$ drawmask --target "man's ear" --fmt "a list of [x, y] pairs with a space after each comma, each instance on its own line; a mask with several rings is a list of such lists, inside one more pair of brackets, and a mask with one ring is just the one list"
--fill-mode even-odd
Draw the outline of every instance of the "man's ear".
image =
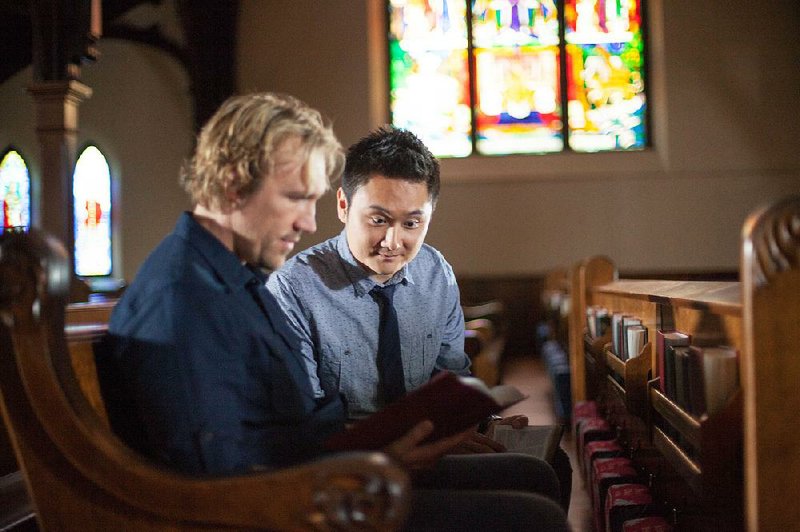
[[339, 218], [342, 223], [346, 223], [347, 219], [348, 207], [348, 202], [345, 194], [342, 188], [339, 187], [336, 194], [337, 200], [337, 213]]
[[231, 183], [227, 183], [224, 188], [225, 205], [222, 206], [224, 210], [233, 210], [237, 208], [241, 205], [241, 197], [239, 193], [239, 188]]

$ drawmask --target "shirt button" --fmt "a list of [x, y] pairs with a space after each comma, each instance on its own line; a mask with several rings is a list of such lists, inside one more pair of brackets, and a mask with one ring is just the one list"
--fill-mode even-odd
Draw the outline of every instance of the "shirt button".
[[349, 356], [351, 355], [351, 351], [349, 350], [345, 350], [344, 353], [345, 356]]

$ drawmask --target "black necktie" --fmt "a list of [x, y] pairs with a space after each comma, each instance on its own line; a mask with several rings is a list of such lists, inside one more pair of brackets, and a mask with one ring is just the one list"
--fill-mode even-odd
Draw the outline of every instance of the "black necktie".
[[405, 394], [404, 374], [402, 361], [399, 328], [397, 314], [393, 305], [393, 299], [395, 288], [399, 285], [395, 284], [387, 286], [375, 286], [371, 292], [377, 297], [380, 307], [379, 337], [377, 359], [379, 378], [379, 394], [387, 405]]

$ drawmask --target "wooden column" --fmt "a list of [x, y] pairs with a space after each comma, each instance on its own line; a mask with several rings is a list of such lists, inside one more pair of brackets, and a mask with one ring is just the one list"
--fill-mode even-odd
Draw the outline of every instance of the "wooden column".
[[33, 78], [29, 90], [35, 102], [36, 128], [41, 154], [41, 177], [37, 212], [34, 223], [63, 241], [69, 253], [73, 253], [72, 175], [76, 157], [79, 105], [91, 95], [91, 89], [79, 81], [81, 63], [97, 59], [95, 44], [101, 33], [101, 0], [31, 0], [29, 6], [32, 26]]
[[65, 80], [61, 81], [46, 81], [32, 84], [28, 89], [35, 101], [36, 113], [36, 129], [41, 151], [41, 189], [37, 225], [60, 239], [72, 255], [73, 250], [72, 177], [77, 147], [78, 119], [78, 108], [81, 102], [90, 97], [92, 92], [90, 88], [76, 80]]

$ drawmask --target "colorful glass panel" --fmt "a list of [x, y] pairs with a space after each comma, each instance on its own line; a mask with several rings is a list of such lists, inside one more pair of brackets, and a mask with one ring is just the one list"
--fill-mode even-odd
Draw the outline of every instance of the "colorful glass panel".
[[646, 147], [646, 101], [644, 89], [644, 52], [643, 48], [641, 0], [566, 0], [565, 4], [568, 93], [569, 143], [572, 150], [585, 152], [640, 149]]
[[472, 4], [472, 20], [476, 83], [476, 146], [481, 154], [538, 153], [559, 151], [563, 149], [562, 124], [559, 83], [558, 12], [553, 0], [475, 0]]
[[644, 48], [641, 0], [389, 0], [390, 100], [393, 124], [416, 132], [437, 156], [468, 156], [474, 147], [481, 154], [545, 153], [565, 150], [565, 131], [571, 150], [586, 152], [643, 149], [647, 144]]
[[559, 41], [558, 32], [559, 28], [558, 11], [555, 0], [472, 0], [472, 24], [473, 42], [475, 47], [486, 48], [501, 46], [557, 45]]
[[395, 126], [411, 130], [421, 138], [433, 153], [439, 156], [466, 156], [472, 152], [470, 99], [467, 54], [466, 2], [462, 0], [391, 0], [389, 4], [390, 96], [392, 122]]
[[75, 256], [75, 273], [80, 276], [99, 276], [112, 274], [111, 219], [111, 177], [108, 163], [99, 149], [94, 146], [88, 146], [78, 158], [73, 176], [74, 222]]
[[30, 177], [26, 163], [20, 154], [14, 150], [8, 150], [0, 162], [0, 200], [2, 204], [3, 229], [11, 227], [30, 227]]

